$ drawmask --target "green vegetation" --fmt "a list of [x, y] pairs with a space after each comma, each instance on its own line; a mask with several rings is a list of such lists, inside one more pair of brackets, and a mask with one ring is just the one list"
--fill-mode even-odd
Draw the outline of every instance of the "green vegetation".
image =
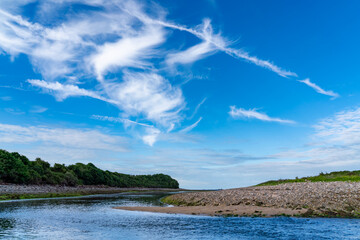
[[202, 205], [197, 202], [188, 202], [176, 199], [173, 198], [174, 195], [171, 195], [167, 196], [161, 199], [161, 202], [171, 205], [180, 206], [199, 206]]
[[11, 200], [27, 199], [46, 198], [66, 197], [73, 197], [82, 196], [86, 194], [74, 193], [44, 193], [42, 194], [8, 194], [0, 195], [0, 201]]
[[178, 182], [174, 179], [167, 175], [162, 174], [146, 175], [131, 175], [101, 170], [91, 163], [86, 164], [78, 163], [67, 166], [55, 163], [53, 167], [49, 163], [38, 158], [34, 161], [31, 161], [26, 157], [16, 152], [12, 153], [0, 149], [0, 182], [6, 183], [25, 184], [35, 184], [39, 185], [43, 184], [72, 186], [83, 185], [104, 185], [114, 187], [135, 187], [158, 188], [179, 188]]
[[297, 215], [297, 217], [308, 217], [306, 218], [313, 217], [334, 218], [355, 218], [359, 219], [360, 217], [360, 212], [355, 211], [351, 211], [337, 210], [336, 209], [323, 211], [315, 211], [311, 209], [310, 209], [305, 212], [305, 213]]
[[159, 200], [162, 202], [170, 205], [174, 205], [178, 206], [182, 205], [186, 206], [190, 206], [192, 205], [188, 205], [187, 202], [183, 201], [180, 201], [173, 199], [173, 195], [169, 195], [169, 196], [164, 197]]
[[262, 186], [277, 185], [285, 183], [302, 182], [326, 182], [343, 181], [347, 181], [356, 182], [360, 181], [360, 171], [339, 171], [335, 172], [325, 173], [320, 173], [320, 174], [316, 176], [299, 178], [291, 179], [287, 179], [273, 180], [262, 183], [257, 185], [258, 186]]

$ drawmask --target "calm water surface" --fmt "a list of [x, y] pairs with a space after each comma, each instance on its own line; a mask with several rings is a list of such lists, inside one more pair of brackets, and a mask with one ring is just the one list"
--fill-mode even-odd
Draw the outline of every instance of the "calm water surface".
[[148, 239], [275, 239], [360, 239], [360, 220], [354, 219], [306, 219], [281, 217], [277, 218], [232, 218], [162, 214], [154, 213], [133, 212], [111, 209], [115, 206], [158, 206], [162, 204], [158, 201], [165, 194], [150, 194], [132, 195], [118, 194], [79, 198], [23, 201], [0, 203], [0, 239]]

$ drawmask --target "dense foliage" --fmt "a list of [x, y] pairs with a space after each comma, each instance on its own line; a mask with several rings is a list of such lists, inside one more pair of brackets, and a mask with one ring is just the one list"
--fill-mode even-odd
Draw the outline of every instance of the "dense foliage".
[[26, 157], [16, 152], [12, 153], [0, 149], [0, 182], [22, 184], [40, 184], [63, 185], [71, 186], [82, 185], [105, 185], [115, 187], [134, 187], [169, 188], [178, 188], [179, 186], [178, 182], [174, 179], [167, 175], [162, 174], [146, 175], [130, 175], [101, 170], [91, 163], [86, 164], [78, 163], [67, 166], [55, 163], [53, 167], [49, 163], [38, 158], [34, 161], [31, 161]]
[[320, 175], [315, 176], [299, 178], [297, 177], [294, 179], [287, 179], [273, 180], [262, 183], [257, 186], [275, 185], [282, 184], [282, 183], [303, 182], [323, 182], [344, 181], [349, 181], [356, 182], [360, 181], [360, 171], [335, 171], [337, 172], [323, 173], [318, 174]]

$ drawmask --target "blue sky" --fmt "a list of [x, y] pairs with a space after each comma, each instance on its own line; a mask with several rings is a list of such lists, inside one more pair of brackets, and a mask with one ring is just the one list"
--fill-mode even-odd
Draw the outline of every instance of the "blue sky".
[[52, 163], [92, 162], [103, 169], [133, 174], [151, 174], [161, 172], [177, 178], [183, 188], [225, 188], [245, 186], [272, 179], [306, 176], [328, 171], [360, 169], [360, 101], [359, 47], [360, 3], [356, 1], [317, 1], [222, 1], [210, 0], [188, 1], [46, 0], [1, 0], [0, 8], [0, 148], [23, 153], [31, 158], [40, 157]]

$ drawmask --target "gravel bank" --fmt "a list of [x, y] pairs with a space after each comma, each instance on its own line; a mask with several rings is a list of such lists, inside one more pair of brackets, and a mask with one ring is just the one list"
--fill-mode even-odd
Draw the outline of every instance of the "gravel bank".
[[273, 186], [250, 187], [206, 192], [200, 192], [182, 193], [169, 196], [165, 200], [166, 202], [182, 206], [198, 206], [217, 207], [221, 206], [225, 209], [226, 206], [252, 206], [276, 208], [288, 209], [301, 211], [303, 216], [345, 217], [360, 217], [360, 182], [307, 182], [303, 183], [289, 183]]
[[64, 186], [42, 185], [28, 185], [6, 184], [0, 184], [0, 195], [19, 194], [48, 194], [52, 193], [57, 194], [69, 194], [73, 193], [82, 194], [92, 194], [113, 193], [131, 191], [177, 191], [178, 189], [151, 188], [121, 188], [105, 186], [91, 186], [91, 185], [71, 187], [69, 186]]

